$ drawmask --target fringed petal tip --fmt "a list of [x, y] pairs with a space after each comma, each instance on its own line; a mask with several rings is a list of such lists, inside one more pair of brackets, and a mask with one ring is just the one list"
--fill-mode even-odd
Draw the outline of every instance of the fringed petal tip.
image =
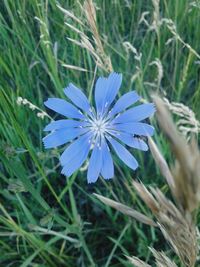
[[42, 140], [43, 145], [45, 149], [49, 149], [53, 147], [49, 146], [50, 145], [46, 142], [45, 138], [45, 136]]

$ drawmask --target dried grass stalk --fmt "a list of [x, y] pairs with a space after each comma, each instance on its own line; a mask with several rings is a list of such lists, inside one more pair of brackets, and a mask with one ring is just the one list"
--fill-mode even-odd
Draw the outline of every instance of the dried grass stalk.
[[139, 195], [143, 200], [146, 204], [151, 210], [154, 214], [157, 214], [159, 211], [159, 204], [158, 204], [153, 196], [142, 183], [140, 183], [133, 181], [133, 185], [138, 193]]
[[164, 102], [157, 96], [152, 96], [157, 109], [157, 116], [159, 124], [167, 137], [170, 143], [173, 152], [176, 158], [176, 163], [172, 170], [175, 186], [175, 194], [177, 201], [181, 206], [185, 212], [189, 211], [191, 213], [199, 207], [200, 197], [200, 164], [198, 164], [200, 161], [200, 154], [197, 143], [194, 139], [188, 144], [184, 137], [178, 133], [176, 128], [168, 111], [165, 106]]
[[88, 24], [93, 35], [93, 37], [96, 47], [97, 53], [103, 62], [104, 65], [107, 71], [112, 72], [113, 69], [112, 66], [111, 62], [110, 57], [107, 56], [104, 50], [104, 48], [97, 28], [96, 17], [96, 11], [95, 6], [92, 0], [87, 0], [84, 2], [83, 9], [83, 10], [87, 19]]
[[151, 210], [155, 216], [158, 224], [165, 238], [170, 244], [185, 266], [194, 266], [197, 258], [197, 252], [198, 248], [197, 243], [197, 236], [194, 213], [199, 206], [200, 199], [200, 168], [198, 163], [200, 160], [200, 155], [197, 143], [194, 139], [188, 145], [185, 138], [184, 138], [178, 133], [170, 115], [163, 101], [157, 96], [152, 96], [157, 109], [157, 116], [159, 124], [168, 138], [170, 142], [171, 147], [176, 159], [175, 166], [170, 170], [166, 162], [159, 151], [153, 140], [149, 138], [149, 143], [154, 159], [160, 168], [168, 183], [176, 202], [176, 205], [166, 198], [162, 192], [157, 188], [150, 187], [150, 191], [142, 184], [137, 182], [133, 182], [134, 187], [140, 196]]
[[[65, 25], [71, 29], [76, 33], [78, 34], [78, 39], [67, 38], [69, 41], [87, 50], [93, 58], [94, 59], [97, 66], [102, 69], [108, 71], [106, 72], [110, 72], [113, 70], [110, 58], [105, 52], [101, 37], [98, 31], [96, 17], [96, 9], [94, 4], [92, 0], [85, 0], [83, 6], [79, 3], [80, 6], [82, 10], [84, 16], [81, 20], [76, 17], [71, 11], [65, 9], [59, 5], [56, 6], [65, 14], [65, 16], [72, 18], [72, 22], [68, 23], [69, 22], [65, 22]], [[92, 35], [92, 38], [89, 38], [88, 33], [89, 30]], [[83, 68], [79, 68], [79, 70], [81, 69]], [[72, 24], [74, 23], [75, 25]]]
[[195, 266], [196, 261], [197, 259], [197, 255], [198, 249], [196, 235], [196, 230], [194, 225], [190, 225], [186, 223], [179, 224], [173, 225], [175, 223], [172, 221], [165, 221], [165, 227], [164, 224], [159, 226], [165, 238], [170, 244], [175, 252], [179, 257], [184, 266], [191, 267]]
[[150, 248], [150, 249], [156, 260], [156, 266], [159, 267], [177, 267], [177, 265], [168, 258], [164, 252], [159, 252], [152, 248]]
[[145, 224], [152, 226], [156, 226], [155, 222], [151, 219], [139, 212], [127, 206], [122, 204], [119, 202], [114, 201], [110, 199], [97, 194], [94, 194], [100, 201], [109, 206], [112, 207], [126, 215], [130, 216], [139, 221]]
[[190, 139], [190, 135], [193, 134], [198, 134], [200, 131], [200, 123], [197, 119], [194, 112], [187, 106], [181, 103], [174, 102], [170, 102], [167, 98], [164, 98], [164, 101], [167, 106], [172, 113], [177, 115], [179, 118], [177, 122], [177, 126], [181, 133], [188, 139]]
[[80, 71], [84, 72], [88, 72], [88, 70], [77, 66], [66, 64], [62, 63], [62, 66], [66, 68]]
[[139, 195], [151, 210], [157, 219], [157, 223], [163, 234], [165, 238], [170, 244], [183, 263], [187, 266], [194, 266], [196, 261], [197, 253], [197, 243], [195, 224], [191, 221], [191, 217], [186, 217], [171, 201], [167, 199], [161, 191], [157, 187], [156, 189], [151, 187], [149, 191], [142, 183], [136, 182], [132, 182], [135, 188]]
[[165, 178], [172, 192], [174, 191], [175, 184], [174, 183], [173, 177], [167, 163], [159, 150], [157, 146], [151, 137], [148, 137], [148, 143], [153, 157], [160, 170], [162, 174]]
[[151, 266], [138, 258], [133, 256], [132, 257], [126, 256], [127, 258], [130, 262], [131, 264], [132, 262], [133, 266], [138, 267], [151, 267]]
[[163, 66], [161, 61], [157, 58], [148, 65], [150, 66], [155, 65], [157, 68], [158, 73], [157, 78], [157, 89], [161, 88], [160, 87], [163, 76], [163, 71], [164, 73], [163, 69]]
[[162, 23], [160, 16], [160, 10], [159, 12], [160, 6], [160, 0], [152, 0], [153, 8], [154, 8], [153, 15], [153, 21], [151, 25], [149, 27], [150, 30], [155, 30], [158, 36], [159, 34], [159, 30]]

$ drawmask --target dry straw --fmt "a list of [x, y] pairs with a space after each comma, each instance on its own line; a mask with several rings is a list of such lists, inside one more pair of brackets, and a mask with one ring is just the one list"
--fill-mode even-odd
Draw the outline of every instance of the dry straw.
[[[96, 15], [96, 8], [92, 0], [86, 0], [82, 6], [80, 4], [83, 15], [83, 19], [79, 20], [72, 12], [65, 9], [59, 5], [56, 6], [64, 13], [66, 17], [70, 17], [73, 21], [70, 23], [65, 22], [65, 25], [71, 29], [78, 34], [78, 39], [68, 38], [67, 39], [76, 45], [87, 50], [93, 58], [97, 66], [105, 71], [110, 72], [113, 70], [110, 58], [106, 53], [103, 45], [102, 38], [99, 33], [97, 26]], [[82, 71], [85, 71], [85, 69], [66, 64], [62, 64], [65, 67]], [[92, 38], [88, 37], [88, 32], [91, 36], [92, 33]], [[74, 23], [74, 25], [71, 24]]]
[[[170, 168], [153, 140], [149, 137], [149, 145], [154, 159], [166, 181], [173, 197], [173, 201], [167, 198], [159, 188], [147, 187], [140, 182], [133, 181], [133, 186], [137, 193], [151, 211], [154, 218], [156, 226], [160, 229], [166, 240], [170, 245], [174, 253], [178, 256], [180, 261], [183, 266], [190, 267], [194, 267], [197, 260], [198, 245], [197, 244], [198, 236], [196, 224], [196, 216], [200, 202], [200, 154], [197, 143], [193, 138], [189, 144], [184, 137], [180, 135], [175, 126], [164, 102], [158, 96], [154, 95], [153, 100], [156, 106], [157, 112], [157, 117], [159, 124], [167, 138], [171, 147], [171, 151], [175, 157], [175, 162], [174, 166]], [[139, 221], [144, 223], [148, 222], [148, 217], [140, 212], [139, 216], [135, 216], [137, 211], [122, 204], [100, 196], [96, 195], [102, 202], [118, 210], [127, 215], [130, 215]], [[155, 260], [156, 267], [176, 267], [177, 265], [163, 252], [150, 248]], [[129, 261], [136, 267], [150, 267], [150, 265], [136, 257], [128, 257]], [[154, 224], [153, 220], [149, 217], [150, 222]], [[129, 211], [131, 209], [131, 215]]]
[[194, 112], [187, 106], [181, 103], [174, 102], [170, 102], [167, 98], [164, 98], [165, 103], [169, 109], [172, 113], [178, 116], [177, 126], [181, 133], [189, 140], [190, 140], [192, 134], [198, 135], [198, 134], [200, 131], [200, 123], [197, 119]]

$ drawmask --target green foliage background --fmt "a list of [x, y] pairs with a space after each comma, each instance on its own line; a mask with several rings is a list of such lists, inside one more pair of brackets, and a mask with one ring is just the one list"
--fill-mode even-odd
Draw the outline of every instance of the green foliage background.
[[[78, 34], [63, 23], [75, 24], [71, 18], [65, 16], [57, 6], [56, 0], [15, 0], [1, 0], [0, 5], [0, 165], [0, 266], [32, 266], [36, 267], [53, 266], [131, 266], [123, 255], [135, 255], [147, 260], [151, 257], [147, 246], [163, 249], [169, 249], [160, 233], [139, 223], [100, 203], [91, 193], [96, 192], [136, 208], [144, 213], [149, 214], [147, 209], [134, 193], [131, 184], [131, 179], [140, 179], [146, 184], [159, 184], [163, 191], [167, 191], [163, 180], [155, 166], [150, 153], [133, 152], [141, 165], [137, 172], [132, 172], [116, 159], [115, 178], [107, 183], [101, 179], [94, 185], [87, 184], [85, 171], [80, 171], [67, 180], [61, 173], [58, 159], [61, 149], [45, 151], [42, 144], [43, 128], [49, 122], [48, 118], [42, 119], [37, 117], [37, 112], [25, 106], [18, 106], [16, 101], [19, 95], [44, 110], [43, 102], [50, 96], [63, 97], [63, 88], [71, 81], [85, 90], [86, 95], [92, 94], [91, 87], [94, 77], [95, 61], [86, 50], [70, 42], [67, 37], [79, 40]], [[164, 22], [155, 30], [150, 27], [154, 20], [154, 6], [151, 0], [94, 0], [97, 11], [97, 26], [106, 54], [110, 56], [114, 70], [123, 73], [123, 83], [120, 94], [135, 89], [147, 100], [151, 92], [165, 93], [171, 101], [183, 102], [191, 108], [199, 119], [200, 103], [200, 45], [200, 2], [187, 0], [160, 0], [159, 12], [161, 19], [171, 19], [176, 27], [177, 35], [173, 34]], [[78, 1], [60, 0], [59, 4], [74, 15], [81, 20], [85, 17]], [[153, 120], [156, 130], [155, 139], [168, 161], [173, 162], [166, 142]], [[156, 65], [149, 64], [158, 58], [163, 66], [163, 77], [159, 86], [157, 79], [158, 71]], [[136, 60], [132, 51], [126, 51], [124, 42], [130, 42], [142, 56], [140, 61]], [[87, 72], [66, 68], [63, 64], [72, 65], [87, 69]], [[96, 76], [107, 75], [106, 71], [98, 68]], [[90, 36], [90, 32], [78, 25], [79, 30], [83, 31]], [[143, 13], [149, 25], [141, 20]], [[138, 72], [137, 78], [132, 77]]]

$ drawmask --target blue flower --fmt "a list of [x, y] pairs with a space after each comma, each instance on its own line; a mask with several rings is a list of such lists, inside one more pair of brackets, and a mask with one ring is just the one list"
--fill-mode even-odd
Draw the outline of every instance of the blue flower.
[[129, 167], [134, 170], [138, 167], [138, 163], [131, 153], [128, 151], [124, 145], [144, 151], [148, 150], [146, 143], [142, 140], [141, 136], [150, 136], [154, 133], [154, 128], [145, 122], [140, 122], [153, 114], [155, 109], [152, 103], [138, 105], [133, 107], [132, 105], [136, 103], [140, 98], [135, 91], [129, 92], [125, 94], [113, 103], [118, 93], [122, 80], [122, 75], [114, 72], [107, 77], [100, 77], [96, 82], [94, 94], [96, 109], [92, 108], [87, 98], [80, 89], [71, 83], [64, 91], [71, 103], [59, 98], [50, 98], [44, 103], [46, 107], [68, 118], [51, 122], [45, 127], [44, 131], [52, 131], [43, 140], [45, 148], [53, 148], [67, 143], [69, 144], [60, 157], [60, 161], [63, 168], [61, 173], [69, 177], [84, 164], [90, 153], [87, 175], [88, 183], [96, 182], [100, 174], [105, 179], [111, 179], [114, 175], [114, 167], [110, 149], [114, 150], [118, 157]]

